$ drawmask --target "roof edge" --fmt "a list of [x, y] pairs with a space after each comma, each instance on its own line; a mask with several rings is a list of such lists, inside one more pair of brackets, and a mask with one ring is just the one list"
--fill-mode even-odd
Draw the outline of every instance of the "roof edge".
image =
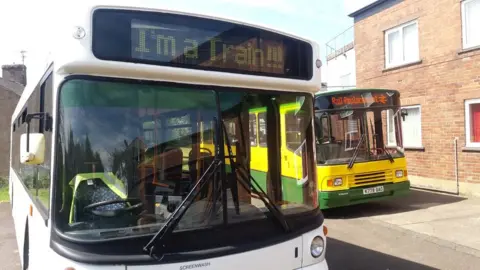
[[348, 16], [353, 18], [362, 13], [384, 2], [389, 1], [387, 0], [379, 0], [372, 2], [372, 3], [349, 14], [348, 15]]

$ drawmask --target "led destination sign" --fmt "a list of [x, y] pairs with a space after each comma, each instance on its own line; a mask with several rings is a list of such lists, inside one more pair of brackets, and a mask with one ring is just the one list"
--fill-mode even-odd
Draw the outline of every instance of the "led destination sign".
[[93, 32], [93, 52], [99, 59], [133, 62], [198, 69], [301, 79], [307, 80], [312, 77], [313, 61], [313, 54], [311, 44], [275, 33], [232, 23], [183, 15], [145, 12], [136, 11], [132, 12], [117, 10], [97, 10], [94, 15]]
[[368, 91], [356, 90], [351, 92], [334, 94], [328, 95], [328, 94], [316, 96], [315, 107], [320, 110], [330, 109], [355, 108], [366, 108], [380, 106], [397, 106], [400, 104], [398, 92], [385, 90], [386, 91]]
[[386, 94], [382, 93], [378, 94], [379, 93], [374, 93], [374, 94], [366, 97], [362, 96], [357, 96], [353, 95], [349, 96], [337, 96], [339, 97], [333, 96], [331, 97], [331, 101], [335, 106], [344, 105], [363, 105], [370, 104], [375, 102], [383, 105], [387, 105], [388, 103], [388, 97]]

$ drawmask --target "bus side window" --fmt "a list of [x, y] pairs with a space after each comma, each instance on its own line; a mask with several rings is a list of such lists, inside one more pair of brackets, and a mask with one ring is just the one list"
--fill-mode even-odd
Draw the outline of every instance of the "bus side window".
[[307, 126], [306, 126], [304, 117], [300, 114], [296, 115], [295, 116], [294, 111], [290, 111], [285, 114], [285, 119], [286, 145], [288, 149], [292, 151], [296, 151], [301, 145], [305, 139], [305, 134]]
[[[44, 205], [46, 209], [49, 209], [50, 203], [50, 195], [51, 173], [51, 162], [52, 140], [52, 128], [51, 123], [47, 124], [50, 126], [45, 126], [42, 121], [38, 121], [39, 125], [40, 132], [44, 134], [45, 138], [45, 155], [44, 164], [40, 165], [39, 167], [37, 183], [35, 187], [35, 195], [38, 201]], [[40, 112], [46, 112], [50, 115], [54, 114], [53, 113], [53, 76], [51, 73], [40, 89]]]
[[259, 137], [259, 146], [264, 147], [268, 146], [267, 145], [267, 139], [266, 120], [266, 113], [264, 112], [258, 114], [258, 120], [259, 126], [258, 124], [259, 130], [258, 129]]
[[236, 130], [236, 123], [235, 119], [225, 119], [224, 122], [228, 138], [231, 144], [235, 144], [238, 140]]
[[205, 121], [207, 122], [202, 122], [202, 133], [203, 143], [206, 144], [213, 144], [214, 130], [214, 122], [212, 121]]
[[257, 122], [256, 115], [254, 114], [249, 114], [249, 130], [250, 142], [250, 146], [256, 146], [258, 145], [257, 140]]

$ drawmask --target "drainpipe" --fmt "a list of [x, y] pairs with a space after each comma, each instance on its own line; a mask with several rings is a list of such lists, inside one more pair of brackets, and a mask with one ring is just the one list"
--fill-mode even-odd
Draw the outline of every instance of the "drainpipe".
[[458, 196], [460, 194], [459, 189], [459, 184], [458, 167], [458, 154], [457, 147], [458, 137], [456, 137], [454, 138], [454, 142], [455, 160], [455, 171], [456, 187], [457, 189], [456, 192]]
[[456, 184], [456, 192], [452, 192], [430, 188], [421, 187], [415, 186], [410, 186], [414, 189], [429, 191], [441, 193], [456, 195], [460, 195], [459, 189], [459, 185], [458, 166], [458, 156], [457, 145], [458, 137], [455, 137], [453, 142], [454, 144], [454, 161], [455, 169], [454, 169]]

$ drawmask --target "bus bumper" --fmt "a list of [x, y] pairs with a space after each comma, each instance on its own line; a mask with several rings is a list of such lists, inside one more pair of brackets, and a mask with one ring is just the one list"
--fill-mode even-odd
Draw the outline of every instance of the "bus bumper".
[[[406, 180], [401, 182], [384, 184], [380, 184], [372, 186], [366, 186], [351, 188], [347, 190], [335, 191], [320, 191], [318, 195], [319, 203], [321, 209], [325, 209], [357, 204], [373, 201], [391, 198], [408, 194], [410, 187], [410, 181]], [[364, 195], [363, 190], [370, 187], [375, 187], [377, 186], [383, 186], [384, 190], [383, 192]]]
[[312, 265], [296, 269], [294, 270], [329, 270], [328, 265], [326, 259], [319, 263]]

